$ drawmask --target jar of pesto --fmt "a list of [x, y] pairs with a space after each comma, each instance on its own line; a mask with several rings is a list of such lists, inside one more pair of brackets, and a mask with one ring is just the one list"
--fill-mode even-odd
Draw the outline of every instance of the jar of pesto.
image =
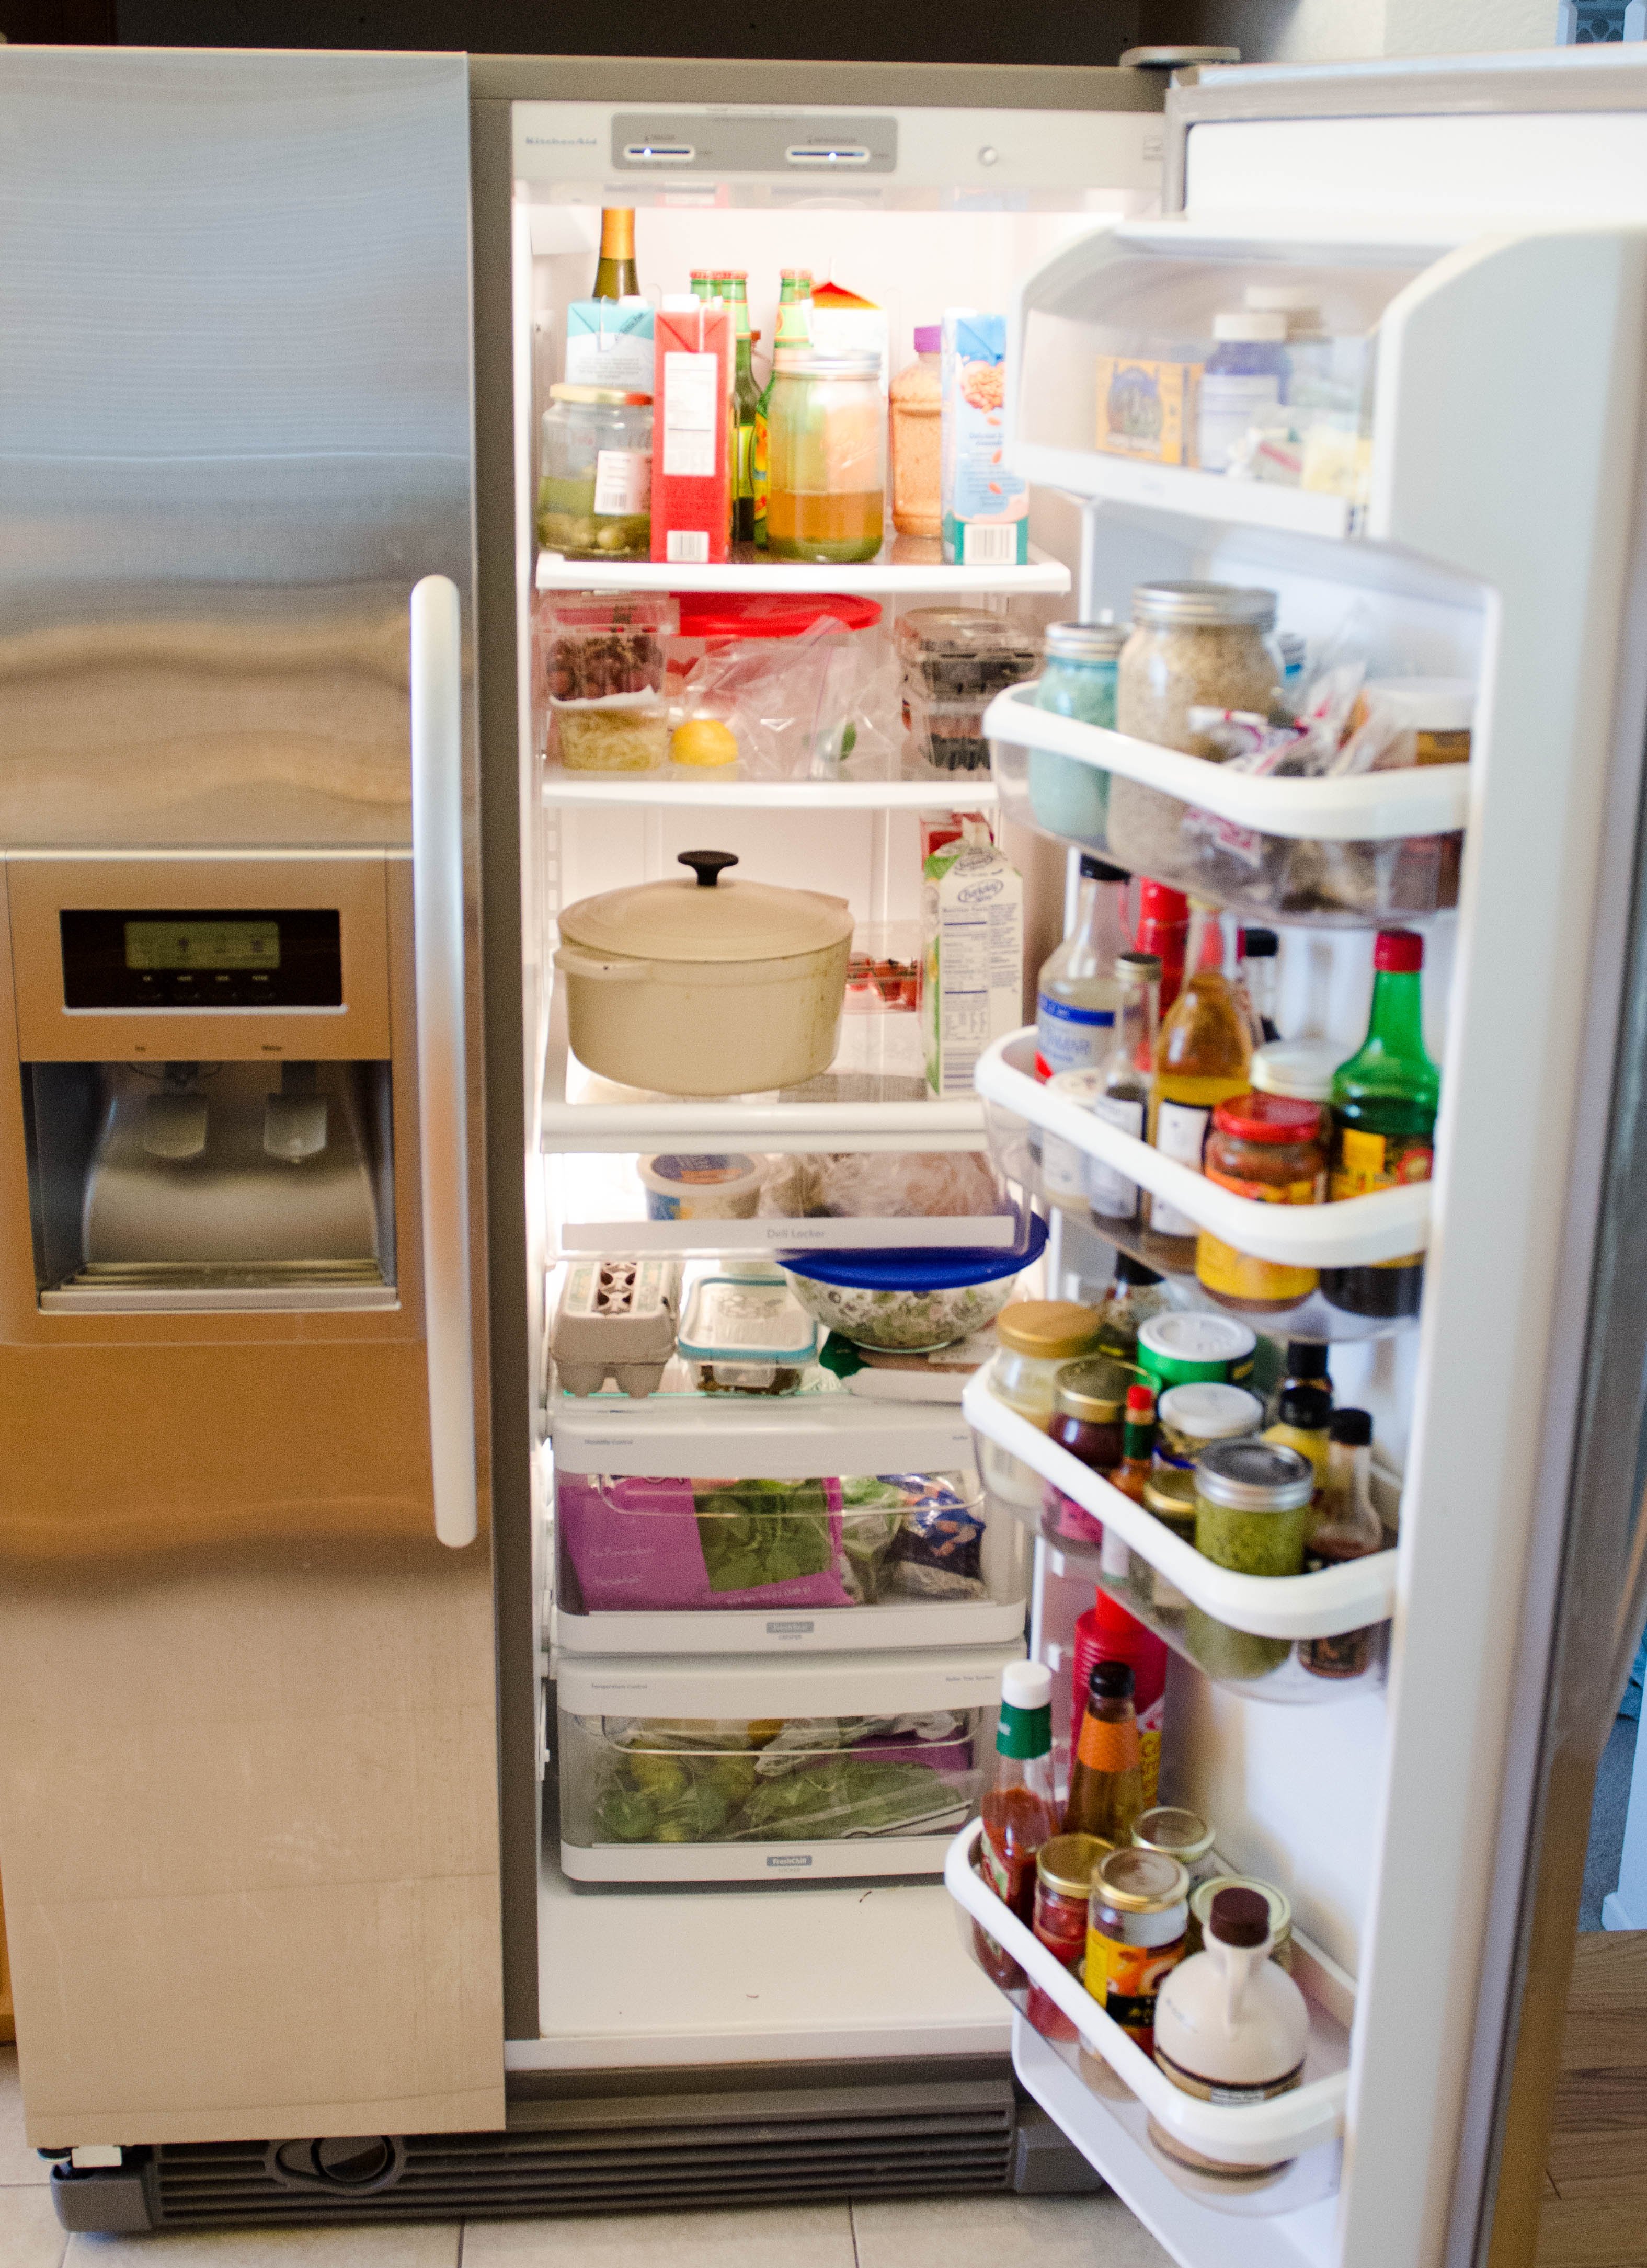
[[1286, 1447], [1249, 1438], [1213, 1443], [1202, 1455], [1195, 1465], [1195, 1547], [1203, 1556], [1235, 1572], [1266, 1577], [1284, 1577], [1301, 1573], [1315, 1482], [1314, 1469], [1309, 1460]]

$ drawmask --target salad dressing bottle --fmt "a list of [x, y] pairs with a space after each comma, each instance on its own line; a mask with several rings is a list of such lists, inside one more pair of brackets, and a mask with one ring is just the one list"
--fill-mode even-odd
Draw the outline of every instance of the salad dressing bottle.
[[[1161, 1152], [1200, 1173], [1204, 1140], [1217, 1105], [1247, 1090], [1253, 1046], [1249, 1026], [1224, 968], [1224, 938], [1217, 909], [1194, 900], [1186, 978], [1181, 991], [1162, 1023], [1157, 1042], [1148, 1138]], [[1159, 1236], [1195, 1238], [1198, 1225], [1179, 1209], [1152, 1195], [1150, 1206], [1151, 1227]]]

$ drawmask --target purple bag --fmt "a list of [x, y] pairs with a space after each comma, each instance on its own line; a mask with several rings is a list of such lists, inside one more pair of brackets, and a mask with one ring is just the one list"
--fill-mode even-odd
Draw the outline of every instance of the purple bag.
[[[783, 1484], [562, 1474], [557, 1479], [558, 1549], [570, 1565], [586, 1611], [830, 1608], [854, 1603], [844, 1583], [840, 1487], [836, 1478]], [[743, 1579], [761, 1567], [786, 1570], [777, 1580], [750, 1582]]]

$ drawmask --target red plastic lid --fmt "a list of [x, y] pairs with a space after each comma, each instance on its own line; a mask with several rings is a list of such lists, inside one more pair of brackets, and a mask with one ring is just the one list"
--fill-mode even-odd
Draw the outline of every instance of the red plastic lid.
[[1390, 930], [1379, 932], [1375, 945], [1374, 966], [1377, 972], [1416, 973], [1422, 969], [1423, 960], [1423, 939], [1418, 933], [1404, 930]]
[[1167, 926], [1187, 925], [1189, 918], [1188, 899], [1186, 894], [1153, 879], [1141, 878], [1139, 882], [1141, 918]]
[[1136, 1384], [1128, 1387], [1126, 1397], [1126, 1410], [1129, 1415], [1136, 1414], [1148, 1418], [1153, 1414], [1155, 1403], [1154, 1389], [1147, 1384]]
[[1318, 1138], [1321, 1130], [1321, 1109], [1315, 1103], [1261, 1092], [1249, 1092], [1230, 1099], [1217, 1106], [1213, 1116], [1215, 1130], [1239, 1139], [1263, 1144], [1305, 1143]]
[[831, 619], [848, 630], [869, 629], [880, 622], [883, 608], [878, 601], [848, 594], [818, 593], [740, 595], [718, 593], [680, 595], [680, 636], [684, 638], [781, 639], [802, 635], [820, 621]]

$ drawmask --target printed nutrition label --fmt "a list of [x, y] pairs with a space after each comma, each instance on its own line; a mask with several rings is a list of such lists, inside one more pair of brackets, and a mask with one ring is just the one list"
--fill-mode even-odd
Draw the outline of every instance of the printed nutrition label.
[[1019, 990], [1018, 932], [1014, 907], [1005, 903], [945, 918], [940, 937], [941, 996], [939, 1035], [943, 1055], [943, 1091], [946, 1094], [971, 1094], [975, 1061], [991, 1040], [995, 1001], [1004, 991], [1016, 1000]]

